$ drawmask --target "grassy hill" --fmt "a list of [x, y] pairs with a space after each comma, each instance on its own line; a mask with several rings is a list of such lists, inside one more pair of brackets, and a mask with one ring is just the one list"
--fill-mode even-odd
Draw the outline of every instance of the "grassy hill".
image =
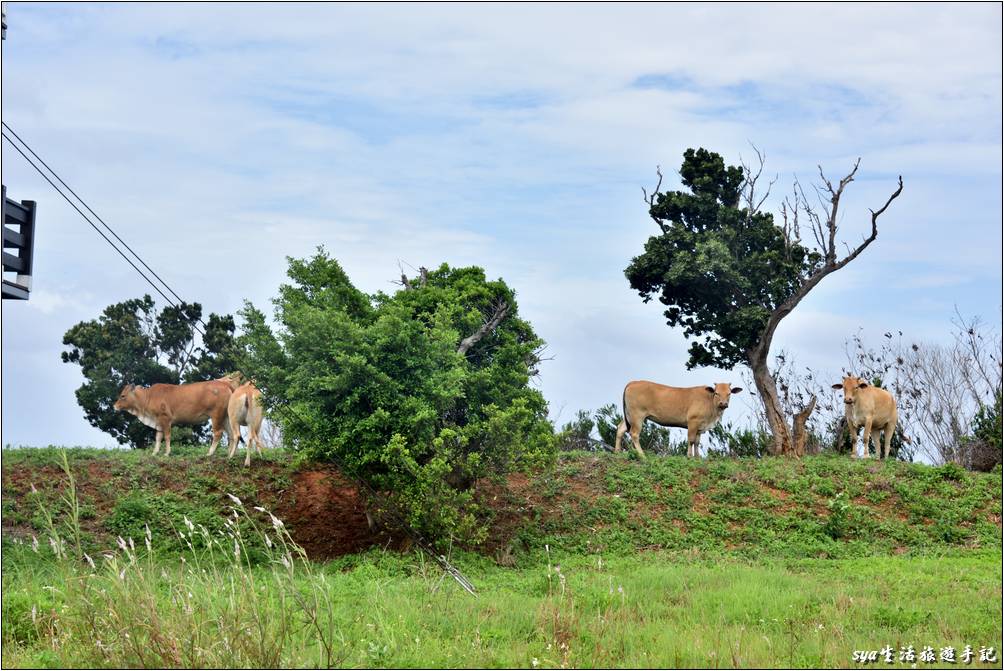
[[[487, 541], [471, 549], [494, 557], [502, 565], [517, 565], [525, 556], [537, 556], [546, 544], [554, 553], [630, 554], [642, 549], [749, 556], [840, 558], [885, 554], [932, 554], [971, 549], [1001, 547], [1001, 472], [969, 473], [953, 465], [939, 467], [834, 456], [760, 460], [652, 458], [642, 463], [627, 455], [563, 454], [554, 470], [532, 475], [514, 474], [504, 483], [482, 481], [477, 492], [491, 526]], [[148, 524], [161, 546], [181, 548], [175, 529], [182, 528], [184, 518], [218, 529], [232, 493], [252, 506], [263, 506], [284, 520], [310, 557], [323, 560], [399, 540], [368, 527], [364, 502], [354, 486], [329, 465], [298, 461], [293, 455], [276, 450], [246, 470], [239, 459], [205, 458], [204, 448], [191, 447], [157, 459], [144, 452], [76, 448], [66, 451], [75, 482], [84, 544], [94, 550], [114, 547], [117, 536], [141, 538]], [[46, 528], [39, 502], [52, 512], [62, 510], [68, 480], [59, 463], [57, 448], [3, 450], [2, 476], [3, 536], [26, 539]]]
[[[66, 452], [73, 489], [57, 449], [3, 450], [3, 648], [5, 667], [89, 668], [520, 667], [857, 667], [853, 651], [894, 650], [893, 669], [918, 666], [897, 656], [908, 647], [1001, 648], [1001, 473], [971, 474], [961, 469], [823, 457], [750, 461], [653, 458], [643, 463], [623, 455], [566, 454], [551, 471], [478, 486], [492, 532], [479, 547], [448, 550], [479, 591], [476, 598], [464, 592], [421, 554], [384, 551], [400, 539], [369, 530], [359, 492], [333, 469], [276, 452], [246, 470], [240, 460], [206, 459], [203, 448], [187, 448], [167, 459], [136, 452], [75, 449]], [[95, 563], [53, 557], [45, 541], [50, 524], [72, 544], [73, 518], [79, 518], [80, 543]], [[315, 561], [299, 561], [281, 540], [284, 527]], [[255, 505], [275, 512], [287, 526], [278, 526]], [[1000, 663], [972, 661], [973, 668], [1000, 668]], [[118, 535], [136, 542], [116, 547]], [[149, 524], [152, 550], [143, 547]]]

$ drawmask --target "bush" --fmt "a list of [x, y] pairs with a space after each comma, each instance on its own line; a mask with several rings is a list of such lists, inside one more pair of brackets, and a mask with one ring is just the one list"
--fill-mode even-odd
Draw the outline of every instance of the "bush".
[[1002, 463], [1002, 393], [998, 389], [993, 406], [982, 405], [975, 416], [973, 423], [973, 435], [966, 439], [969, 449], [965, 450], [971, 457], [971, 468], [976, 471], [989, 472]]
[[475, 541], [485, 531], [473, 514], [471, 487], [477, 479], [552, 460], [555, 442], [543, 395], [530, 387], [543, 344], [526, 321], [519, 318], [514, 293], [502, 280], [487, 281], [482, 268], [451, 268], [445, 264], [414, 279], [402, 279], [404, 288], [391, 295], [368, 296], [354, 287], [336, 260], [321, 249], [310, 260], [289, 259], [289, 284], [281, 286], [275, 302], [277, 329], [273, 334], [261, 312], [248, 303], [242, 313], [246, 321], [241, 341], [249, 351], [245, 370], [263, 390], [266, 402], [291, 448], [316, 459], [335, 461], [350, 476], [360, 478], [387, 494], [392, 504], [415, 528], [441, 537], [452, 534]]
[[769, 454], [774, 440], [769, 433], [755, 428], [735, 429], [730, 423], [719, 423], [708, 433], [714, 447], [710, 451], [723, 453], [730, 456], [759, 458]]

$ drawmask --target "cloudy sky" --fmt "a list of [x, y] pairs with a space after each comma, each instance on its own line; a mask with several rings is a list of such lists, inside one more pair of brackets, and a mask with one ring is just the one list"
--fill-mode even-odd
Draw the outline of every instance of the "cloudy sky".
[[[202, 302], [206, 311], [233, 312], [246, 298], [265, 308], [285, 275], [285, 256], [305, 256], [322, 243], [364, 291], [391, 290], [399, 260], [414, 266], [477, 264], [517, 289], [520, 310], [550, 345], [539, 383], [558, 421], [617, 399], [626, 380], [644, 378], [681, 385], [740, 379], [739, 371], [685, 370], [686, 341], [665, 325], [658, 304], [642, 304], [622, 273], [655, 229], [640, 198], [661, 164], [673, 189], [683, 150], [702, 145], [734, 162], [751, 157], [751, 141], [767, 153], [767, 172], [780, 176], [771, 210], [796, 175], [810, 184], [819, 165], [837, 179], [861, 156], [861, 170], [845, 196], [841, 233], [852, 244], [866, 232], [869, 208], [882, 205], [902, 173], [906, 189], [880, 221], [879, 239], [852, 265], [825, 280], [780, 327], [774, 342], [804, 365], [836, 374], [846, 362], [842, 344], [859, 329], [869, 343], [895, 328], [918, 340], [947, 341], [953, 309], [999, 323], [1001, 300], [1001, 8], [999, 4], [706, 5], [291, 5], [8, 4], [8, 36], [2, 47], [3, 118], [187, 300]], [[39, 201], [34, 288], [30, 302], [3, 302], [2, 443], [112, 445], [114, 440], [85, 423], [72, 391], [83, 381], [76, 367], [59, 362], [62, 334], [75, 323], [96, 317], [106, 305], [147, 292], [142, 280], [3, 142], [3, 181], [12, 197]]]

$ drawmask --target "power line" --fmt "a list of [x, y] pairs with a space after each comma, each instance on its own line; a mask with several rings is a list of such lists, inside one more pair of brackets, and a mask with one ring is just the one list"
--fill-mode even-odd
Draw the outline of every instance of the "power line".
[[177, 307], [174, 302], [166, 295], [162, 289], [155, 284], [100, 230], [66, 194], [32, 161], [28, 157], [21, 148], [14, 143], [6, 133], [2, 133], [3, 139], [7, 140], [10, 145], [22, 155], [28, 163], [32, 167], [53, 187], [55, 191], [65, 199], [98, 234], [108, 242], [110, 246], [144, 278], [170, 305]]
[[25, 141], [5, 122], [0, 122], [4, 128], [23, 144], [32, 155], [36, 159], [90, 212], [129, 252], [133, 254], [140, 263], [180, 302], [184, 302], [178, 294], [118, 235], [57, 173], [33, 150], [29, 144]]
[[[139, 273], [141, 277], [163, 297], [173, 308], [178, 306], [104, 234], [76, 204], [25, 153], [5, 132], [1, 136], [53, 187], [110, 246]], [[442, 555], [438, 553], [389, 505], [384, 511], [412, 540], [419, 548], [431, 557], [442, 569], [459, 583], [467, 591], [476, 597], [476, 591], [472, 583]], [[10, 132], [32, 155], [40, 163], [144, 266], [180, 303], [184, 303], [180, 296], [102, 219], [79, 195], [74, 192], [44, 160], [4, 121], [2, 127]], [[296, 411], [285, 404], [278, 404], [276, 409], [295, 419], [309, 430], [310, 426]], [[379, 494], [363, 477], [355, 476], [354, 480], [365, 488], [372, 499], [380, 499]], [[329, 455], [342, 472], [348, 474], [350, 470], [336, 457]], [[205, 333], [193, 323], [192, 328], [205, 338]], [[201, 318], [197, 319], [204, 327], [209, 328]], [[235, 351], [235, 358], [240, 355]]]

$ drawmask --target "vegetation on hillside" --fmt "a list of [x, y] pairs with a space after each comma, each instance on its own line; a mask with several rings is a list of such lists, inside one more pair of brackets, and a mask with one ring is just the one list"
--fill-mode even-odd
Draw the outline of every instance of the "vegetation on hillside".
[[[465, 545], [505, 564], [521, 564], [549, 545], [556, 552], [626, 555], [653, 549], [753, 557], [851, 557], [877, 555], [940, 553], [1001, 547], [1001, 471], [974, 474], [952, 463], [941, 467], [821, 455], [794, 461], [769, 457], [754, 461], [718, 457], [703, 461], [671, 456], [641, 463], [629, 456], [563, 452], [555, 468], [510, 476], [505, 484], [482, 480], [471, 494], [482, 504], [478, 521], [486, 530], [483, 540]], [[83, 549], [93, 555], [114, 548], [118, 537], [140, 539], [148, 526], [157, 535], [162, 552], [177, 552], [185, 546], [176, 533], [186, 517], [216, 532], [233, 496], [283, 515], [295, 540], [319, 560], [395, 541], [370, 530], [364, 514], [369, 500], [327, 465], [271, 450], [264, 461], [248, 471], [236, 460], [206, 459], [201, 448], [181, 448], [178, 457], [156, 461], [141, 453], [80, 449], [67, 451], [67, 465], [74, 478]], [[71, 512], [63, 502], [70, 481], [56, 449], [4, 450], [2, 499], [4, 536], [45, 542], [50, 532], [39, 506], [55, 511], [58, 534], [70, 539]]]
[[276, 331], [267, 326], [264, 314], [249, 304], [243, 312], [246, 322], [242, 343], [249, 351], [243, 370], [261, 387], [290, 447], [312, 459], [334, 461], [349, 474], [385, 493], [393, 509], [417, 529], [446, 544], [452, 536], [475, 540], [485, 533], [474, 513], [471, 487], [476, 480], [548, 462], [553, 452], [553, 432], [542, 393], [530, 386], [543, 343], [519, 314], [514, 292], [501, 280], [487, 281], [483, 269], [442, 267], [402, 280], [403, 288], [392, 295], [369, 296], [355, 288], [336, 260], [321, 250], [307, 260], [290, 259], [288, 284], [281, 286], [275, 302]]

